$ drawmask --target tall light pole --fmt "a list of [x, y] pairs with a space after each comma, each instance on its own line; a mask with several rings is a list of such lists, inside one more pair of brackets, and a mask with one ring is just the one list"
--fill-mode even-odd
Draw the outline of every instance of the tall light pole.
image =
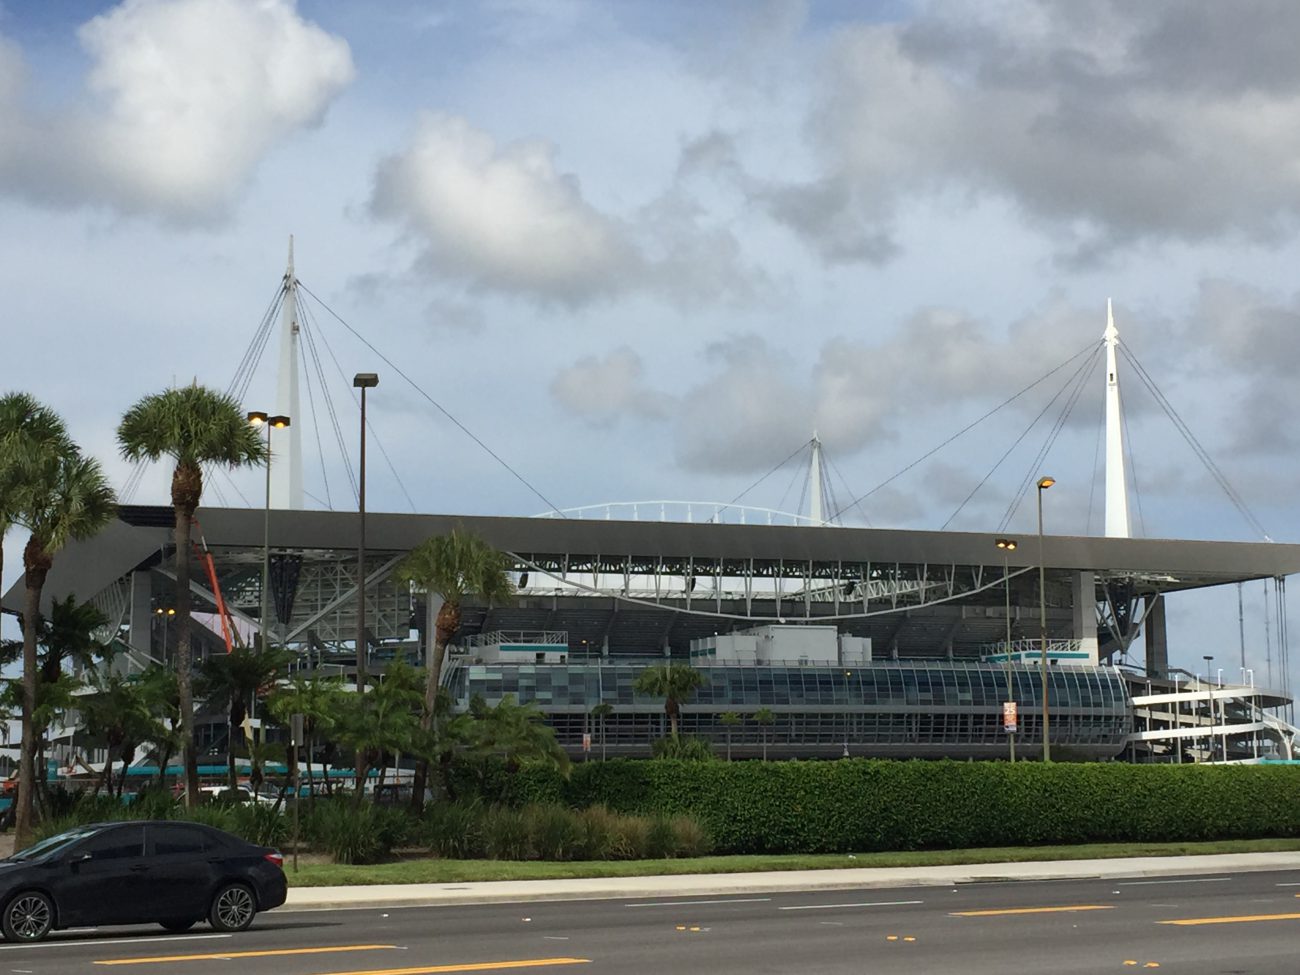
[[[1002, 551], [1004, 560], [1005, 608], [1006, 629], [1005, 650], [1006, 700], [1008, 704], [1014, 704], [1011, 657], [1012, 651], [1012, 630], [1010, 604], [1009, 552], [1017, 548], [1017, 541], [1013, 539], [1000, 538], [996, 540], [996, 547]], [[1015, 740], [1016, 732], [1013, 728], [1008, 731], [1009, 761], [1015, 763]]]
[[266, 479], [264, 521], [264, 544], [261, 589], [260, 625], [262, 649], [264, 653], [268, 648], [270, 607], [269, 594], [269, 532], [271, 501], [271, 475], [272, 453], [271, 430], [276, 429], [284, 429], [290, 425], [290, 417], [282, 415], [269, 416], [263, 411], [252, 411], [247, 414], [247, 421], [253, 426], [266, 429], [267, 444], [266, 465]]
[[366, 606], [365, 548], [366, 544], [365, 458], [366, 434], [366, 390], [378, 386], [378, 376], [374, 373], [358, 373], [354, 376], [353, 385], [360, 390], [360, 441], [359, 464], [359, 531], [357, 571], [358, 614], [356, 650], [357, 685], [358, 693], [364, 693], [366, 678], [368, 651], [365, 632]]
[[1211, 664], [1214, 659], [1214, 655], [1202, 655], [1206, 665], [1206, 676], [1205, 681], [1207, 692], [1207, 703], [1209, 722], [1208, 747], [1207, 751], [1208, 761], [1212, 763], [1214, 759], [1214, 736], [1215, 714], [1213, 691], [1211, 683]]
[[850, 757], [849, 746], [849, 725], [851, 718], [851, 701], [850, 686], [849, 682], [852, 675], [852, 670], [844, 670], [846, 696], [845, 725], [842, 757], [846, 759]]
[[1048, 679], [1047, 635], [1045, 604], [1045, 567], [1043, 517], [1043, 492], [1055, 484], [1055, 479], [1049, 476], [1043, 476], [1037, 482], [1037, 497], [1040, 591], [1040, 660], [1042, 707], [1042, 760], [1050, 763], [1050, 717]]

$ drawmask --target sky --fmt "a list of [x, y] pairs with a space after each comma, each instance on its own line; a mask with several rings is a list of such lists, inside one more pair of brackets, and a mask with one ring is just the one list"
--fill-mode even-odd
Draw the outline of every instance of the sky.
[[[1191, 5], [1169, 1], [798, 2], [649, 0], [376, 0], [0, 0], [0, 315], [6, 347], [0, 389], [28, 389], [57, 411], [131, 502], [166, 503], [169, 472], [160, 466], [137, 474], [116, 455], [115, 424], [133, 401], [177, 382], [231, 388], [282, 277], [291, 233], [317, 351], [304, 367], [306, 486], [312, 506], [350, 508], [357, 421], [350, 374], [374, 370], [368, 509], [518, 515], [613, 501], [680, 499], [795, 509], [804, 493], [792, 455], [816, 433], [825, 445], [835, 502], [851, 525], [1024, 533], [1036, 530], [1026, 488], [1040, 472], [1057, 477], [1045, 514], [1048, 533], [1101, 533], [1101, 368], [1094, 362], [1071, 409], [1071, 378], [1100, 340], [1109, 297], [1120, 330], [1135, 534], [1159, 537], [1300, 540], [1296, 416], [1300, 359], [1300, 59], [1293, 57], [1300, 7], [1286, 0]], [[1195, 671], [1204, 654], [1239, 663], [1236, 589], [1171, 601], [1172, 659]], [[245, 408], [274, 410], [276, 348], [273, 340], [246, 379]], [[260, 505], [258, 472], [210, 478], [207, 503]], [[1246, 588], [1247, 665], [1265, 672], [1263, 584]], [[1245, 518], [1197, 455], [1208, 454], [1251, 514]], [[16, 579], [22, 538], [5, 539], [4, 586]], [[1194, 449], [1138, 375], [1136, 362], [1195, 439]], [[935, 455], [917, 459], [1032, 385]]]

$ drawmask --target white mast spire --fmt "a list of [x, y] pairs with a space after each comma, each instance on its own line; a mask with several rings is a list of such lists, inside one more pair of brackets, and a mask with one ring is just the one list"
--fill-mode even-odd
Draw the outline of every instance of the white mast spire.
[[[274, 455], [271, 470], [271, 505], [276, 508], [303, 509], [301, 417], [299, 398], [299, 323], [297, 315], [297, 281], [294, 267], [293, 238], [290, 234], [287, 269], [284, 278], [281, 312], [281, 338], [276, 401], [277, 413], [290, 417], [290, 426], [273, 438]], [[281, 445], [287, 434], [287, 450]]]
[[1107, 324], [1105, 333], [1107, 379], [1106, 392], [1106, 480], [1105, 533], [1107, 537], [1130, 538], [1130, 529], [1123, 442], [1121, 403], [1117, 367], [1118, 331], [1114, 323], [1111, 300], [1107, 300]]
[[821, 442], [815, 430], [811, 442], [811, 454], [809, 474], [809, 493], [810, 497], [809, 516], [813, 525], [821, 526], [825, 524], [822, 484], [822, 469]]

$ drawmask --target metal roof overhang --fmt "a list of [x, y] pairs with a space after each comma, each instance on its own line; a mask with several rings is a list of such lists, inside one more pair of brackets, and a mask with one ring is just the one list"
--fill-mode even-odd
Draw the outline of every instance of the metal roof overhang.
[[[402, 553], [429, 537], [460, 527], [478, 534], [495, 547], [522, 556], [559, 555], [667, 559], [785, 560], [790, 562], [1000, 566], [1003, 553], [994, 546], [996, 534], [875, 529], [452, 515], [367, 514], [367, 549]], [[1047, 535], [1043, 541], [1043, 561], [1049, 570], [1091, 570], [1107, 577], [1132, 577], [1142, 590], [1167, 592], [1293, 574], [1300, 571], [1300, 545], [1275, 543], [1129, 539]], [[122, 506], [118, 521], [93, 539], [71, 545], [57, 556], [46, 586], [47, 598], [73, 592], [86, 599], [145, 561], [171, 540], [172, 509], [164, 506]], [[357, 512], [273, 510], [270, 519], [270, 545], [276, 548], [350, 551], [357, 547]], [[265, 539], [263, 509], [202, 508], [198, 514], [203, 536], [211, 548], [261, 549]], [[1008, 559], [1013, 567], [1037, 566], [1037, 537], [1020, 535], [1020, 546]], [[4, 609], [21, 609], [22, 580], [5, 595]]]

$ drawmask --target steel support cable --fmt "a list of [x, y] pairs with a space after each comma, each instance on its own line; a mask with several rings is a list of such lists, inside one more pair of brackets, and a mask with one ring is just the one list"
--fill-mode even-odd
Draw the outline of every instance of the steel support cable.
[[793, 467], [791, 478], [776, 507], [779, 510], [786, 510], [787, 501], [795, 487], [796, 483], [799, 483], [802, 475], [803, 484], [800, 495], [800, 501], [796, 504], [802, 504], [803, 490], [806, 490], [806, 475], [801, 469], [798, 464]]
[[[847, 480], [839, 469], [830, 458], [826, 458], [828, 465], [840, 481], [845, 490], [851, 495], [852, 492]], [[860, 503], [853, 503], [846, 507], [854, 507], [862, 517], [867, 525], [871, 526], [871, 521], [865, 509]], [[838, 506], [838, 501], [836, 501], [836, 512], [846, 510]]]
[[282, 283], [265, 311], [226, 391], [230, 395], [242, 400], [271, 335], [274, 330], [273, 325], [283, 304], [286, 288]]
[[[379, 451], [387, 467], [406, 499], [412, 513], [417, 513], [417, 508], [401, 477], [391, 459], [373, 423], [367, 421], [367, 429], [373, 437], [376, 447]], [[315, 329], [320, 335], [321, 341], [325, 346], [326, 350], [343, 380], [346, 388], [351, 389], [347, 384], [348, 380], [323, 330]], [[354, 392], [352, 396], [352, 403], [359, 408], [359, 402]], [[339, 446], [342, 450], [342, 440]]]
[[1123, 427], [1123, 441], [1127, 462], [1127, 469], [1131, 472], [1134, 498], [1137, 510], [1137, 516], [1140, 535], [1146, 536], [1145, 520], [1136, 461], [1136, 453], [1133, 448], [1133, 441], [1131, 436], [1127, 413], [1122, 407], [1122, 398], [1121, 401], [1121, 420]]
[[1121, 342], [1118, 347], [1143, 382], [1211, 475], [1249, 524], [1267, 541], [1272, 541], [1266, 530], [1233, 487], [1226, 476], [1194, 434], [1133, 353]]
[[[316, 406], [313, 385], [310, 381], [306, 383], [310, 411], [312, 416], [313, 433], [316, 444], [316, 450], [320, 466], [325, 495], [325, 506], [327, 510], [333, 510], [332, 498], [328, 479], [327, 466], [325, 462], [323, 447], [320, 434], [320, 416]], [[307, 336], [307, 342], [311, 345], [311, 328], [301, 328], [302, 335]], [[322, 391], [322, 396], [326, 395]]]
[[847, 505], [835, 511], [831, 517], [838, 517], [846, 508], [857, 505], [931, 457], [1010, 404], [1032, 390], [1058, 372], [1070, 365], [1077, 358], [1095, 349], [1096, 343], [1090, 344], [1042, 376], [985, 413], [865, 493], [855, 498]]
[[[1008, 447], [942, 525], [940, 530], [946, 530], [964, 508], [1000, 468], [1007, 459], [1026, 438], [1038, 423], [1051, 409], [1071, 385], [1078, 383], [1080, 375], [1086, 373], [1095, 356], [1095, 349], [1094, 355], [1085, 360], [1035, 416], [1015, 440]], [[1012, 503], [999, 525], [998, 530], [1002, 531], [1010, 520], [1018, 503], [1026, 488], [1023, 481], [1014, 493]], [[1049, 431], [1049, 438], [1054, 438], [1054, 433]], [[1032, 479], [1033, 471], [1032, 467], [1028, 479]]]
[[1006, 530], [1035, 479], [1039, 475], [1048, 455], [1084, 390], [1095, 360], [1101, 356], [1102, 344], [1098, 342], [1093, 353], [1079, 368], [1058, 394], [1049, 402], [1048, 407], [1067, 389], [1071, 390], [1068, 398], [1029, 468], [999, 527], [999, 531]]
[[316, 327], [304, 303], [304, 321], [310, 321], [312, 326], [310, 330], [313, 336], [310, 350], [322, 389], [322, 395], [348, 479], [354, 502], [359, 498], [359, 490], [357, 478], [350, 463], [348, 445], [343, 433], [337, 410], [328, 383], [325, 378], [324, 368], [314, 341], [315, 334], [320, 333], [323, 343], [344, 385], [348, 383], [347, 377], [320, 329]]
[[798, 448], [727, 503], [715, 512], [714, 518], [720, 516], [721, 512], [727, 510], [738, 503], [750, 492], [756, 488], [768, 478], [781, 469], [804, 450], [812, 441], [808, 440], [801, 444]]
[[1087, 519], [1086, 523], [1088, 532], [1092, 530], [1092, 517], [1095, 506], [1095, 498], [1098, 472], [1100, 468], [1101, 448], [1105, 427], [1106, 404], [1104, 395], [1101, 404], [1101, 413], [1097, 426], [1097, 434], [1094, 452], [1094, 461], [1091, 475]]
[[[306, 338], [309, 356], [316, 373], [326, 414], [334, 431], [339, 450], [353, 490], [354, 501], [358, 495], [357, 486], [353, 479], [341, 429], [315, 341], [316, 324], [300, 301], [300, 313], [303, 326], [302, 333]], [[316, 411], [315, 400], [309, 381], [308, 390], [313, 416], [313, 425], [328, 507], [332, 510], [332, 501], [320, 432], [319, 415]]]
[[318, 296], [308, 288], [300, 283], [299, 287], [315, 300], [336, 320], [401, 378], [424, 399], [538, 498], [553, 512], [561, 518], [568, 518], [561, 510], [490, 447], [406, 374], [401, 368], [381, 352], [370, 342], [343, 319]]

